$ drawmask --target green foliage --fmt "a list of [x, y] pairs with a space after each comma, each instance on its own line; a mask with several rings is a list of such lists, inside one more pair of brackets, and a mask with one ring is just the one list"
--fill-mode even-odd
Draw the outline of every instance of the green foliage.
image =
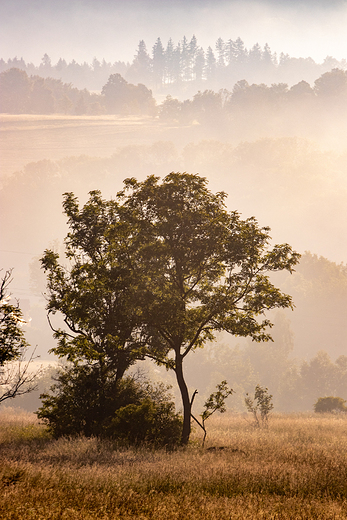
[[281, 307], [292, 307], [291, 297], [283, 293], [270, 282], [268, 272], [286, 269], [291, 273], [300, 256], [287, 244], [279, 245], [269, 248], [269, 228], [261, 228], [254, 217], [242, 220], [236, 211], [228, 213], [225, 206], [226, 193], [213, 194], [207, 189], [207, 180], [197, 175], [170, 173], [160, 183], [158, 178], [151, 176], [141, 183], [133, 178], [125, 181], [125, 190], [119, 194], [124, 200], [124, 207], [137, 226], [135, 238], [136, 264], [145, 275], [140, 281], [138, 295], [138, 305], [141, 310], [142, 330], [148, 346], [148, 355], [175, 371], [182, 398], [184, 413], [184, 425], [181, 443], [188, 443], [190, 431], [191, 403], [183, 373], [183, 361], [189, 353], [215, 337], [215, 332], [224, 330], [237, 336], [249, 336], [258, 342], [271, 339], [268, 329], [271, 323], [262, 317], [266, 310]]
[[182, 427], [182, 420], [180, 416], [175, 414], [174, 403], [163, 400], [158, 402], [152, 398], [147, 397], [139, 404], [130, 404], [119, 409], [115, 413], [107, 432], [111, 436], [120, 442], [126, 445], [133, 445], [146, 444], [158, 447], [165, 446], [171, 448], [179, 444]]
[[[202, 444], [204, 446], [207, 434], [205, 424], [206, 420], [210, 417], [217, 411], [221, 413], [225, 413], [226, 409], [225, 402], [226, 398], [234, 393], [233, 389], [229, 389], [226, 381], [224, 379], [221, 383], [216, 386], [217, 391], [211, 394], [206, 401], [204, 405], [204, 411], [200, 415], [202, 420], [201, 422], [195, 418], [193, 414], [191, 414], [196, 423], [203, 429], [204, 433]], [[192, 401], [193, 402], [195, 395], [197, 391], [193, 394]]]
[[[258, 383], [255, 388], [254, 400], [246, 393], [245, 404], [248, 412], [253, 414], [256, 424], [259, 428], [262, 425], [267, 426], [269, 414], [273, 408], [272, 395], [268, 393], [268, 388], [261, 387]], [[259, 412], [260, 414], [260, 420], [259, 417]]]
[[48, 275], [49, 302], [47, 309], [50, 317], [57, 312], [62, 313], [68, 330], [56, 329], [54, 333], [59, 345], [52, 351], [77, 365], [92, 364], [114, 370], [116, 381], [121, 379], [125, 371], [133, 362], [146, 356], [175, 371], [182, 398], [184, 417], [182, 443], [187, 444], [190, 433], [191, 403], [183, 372], [183, 361], [188, 354], [215, 337], [215, 332], [223, 330], [238, 336], [248, 336], [257, 341], [271, 340], [268, 328], [272, 323], [262, 316], [267, 309], [292, 307], [291, 297], [283, 293], [270, 282], [268, 272], [286, 269], [291, 273], [300, 256], [288, 244], [269, 246], [269, 227], [261, 228], [254, 217], [242, 220], [236, 211], [229, 213], [225, 207], [226, 193], [213, 194], [207, 187], [207, 180], [198, 175], [171, 173], [160, 182], [158, 177], [150, 176], [142, 183], [133, 178], [126, 180], [124, 189], [112, 201], [104, 201], [98, 191], [90, 192], [90, 199], [80, 211], [75, 195], [65, 193], [64, 206], [70, 228], [66, 241], [66, 255], [73, 265], [69, 271], [58, 263], [58, 254], [47, 249], [41, 261]]
[[77, 200], [72, 193], [65, 194], [64, 207], [70, 228], [66, 241], [66, 255], [72, 265], [70, 272], [58, 263], [59, 255], [51, 250], [46, 250], [41, 262], [44, 269], [47, 273], [49, 297], [47, 309], [49, 318], [58, 312], [63, 315], [67, 330], [59, 328], [55, 330], [55, 337], [58, 341], [58, 346], [52, 350], [56, 354], [78, 364], [97, 362], [100, 367], [104, 364], [116, 371], [116, 379], [121, 379], [126, 369], [138, 359], [144, 357], [141, 348], [132, 342], [132, 335], [137, 322], [135, 299], [136, 278], [131, 263], [130, 250], [128, 243], [130, 232], [128, 223], [119, 219], [117, 202], [102, 200], [99, 191], [90, 192], [90, 201], [79, 211]]
[[28, 346], [21, 328], [21, 324], [25, 323], [22, 312], [18, 304], [13, 306], [9, 302], [11, 298], [7, 293], [8, 287], [12, 280], [12, 270], [7, 270], [0, 283], [0, 366], [2, 366], [6, 363], [18, 359], [23, 352]]
[[60, 372], [56, 379], [56, 383], [51, 387], [51, 393], [41, 394], [42, 406], [36, 413], [38, 417], [44, 421], [54, 437], [79, 435], [109, 437], [115, 438], [124, 444], [135, 444], [144, 442], [158, 446], [168, 445], [173, 446], [177, 441], [181, 426], [181, 419], [175, 412], [174, 405], [170, 400], [168, 393], [168, 387], [162, 384], [155, 387], [143, 378], [128, 376], [117, 382], [114, 373], [97, 366], [92, 367], [88, 366], [78, 367], [72, 365]]
[[[0, 391], [0, 403], [4, 401], [30, 392], [36, 388], [36, 380], [40, 373], [40, 369], [36, 372], [30, 372], [29, 367], [34, 355], [32, 353], [27, 361], [23, 362], [29, 345], [26, 341], [21, 327], [25, 322], [23, 315], [18, 303], [14, 305], [9, 304], [11, 297], [7, 292], [8, 286], [11, 282], [12, 269], [6, 271], [0, 283]], [[14, 364], [15, 360], [19, 363]]]
[[36, 414], [47, 423], [51, 432], [55, 436], [83, 434], [87, 436], [96, 435], [101, 435], [105, 426], [113, 415], [117, 408], [131, 403], [140, 398], [141, 388], [137, 387], [135, 381], [130, 378], [126, 378], [122, 381], [116, 381], [116, 372], [101, 366], [80, 366], [72, 365], [62, 369], [56, 378], [56, 382], [52, 385], [50, 393], [41, 394], [42, 406]]
[[324, 397], [318, 398], [317, 402], [314, 405], [314, 411], [317, 413], [342, 412], [346, 412], [347, 408], [345, 405], [346, 401], [340, 397], [334, 397], [330, 396], [328, 397]]
[[105, 393], [102, 386], [106, 385], [109, 392], [113, 390], [112, 384], [108, 377], [101, 373], [100, 369], [89, 367], [88, 366], [82, 367], [71, 366], [61, 370], [55, 378], [56, 383], [52, 385], [50, 393], [46, 392], [39, 397], [42, 399], [42, 405], [37, 412], [37, 416], [47, 424], [50, 431], [55, 438], [64, 435], [71, 435], [82, 434], [89, 436], [98, 433], [102, 422], [106, 415], [107, 401], [103, 401], [102, 397]]
[[233, 389], [229, 389], [226, 381], [225, 380], [216, 386], [217, 390], [216, 392], [212, 393], [206, 401], [204, 405], [205, 410], [201, 414], [203, 421], [206, 421], [211, 415], [217, 411], [221, 413], [225, 413], [226, 409], [225, 400], [228, 396], [233, 394]]

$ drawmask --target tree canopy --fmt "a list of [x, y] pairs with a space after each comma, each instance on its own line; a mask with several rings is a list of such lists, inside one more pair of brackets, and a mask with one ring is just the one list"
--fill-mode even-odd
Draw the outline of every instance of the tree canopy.
[[114, 201], [104, 201], [98, 191], [92, 191], [89, 200], [80, 211], [77, 200], [72, 193], [65, 194], [64, 209], [71, 230], [66, 238], [66, 257], [72, 264], [70, 271], [58, 263], [59, 254], [47, 249], [42, 259], [42, 266], [48, 273], [49, 302], [47, 307], [49, 318], [57, 312], [62, 313], [67, 329], [57, 328], [54, 333], [59, 345], [53, 350], [59, 357], [65, 357], [76, 364], [82, 363], [97, 364], [114, 369], [116, 380], [121, 379], [126, 369], [134, 362], [142, 356], [130, 340], [136, 323], [136, 307], [134, 303], [134, 278], [128, 247], [128, 243], [131, 231], [127, 222], [120, 220], [118, 213], [119, 205]]

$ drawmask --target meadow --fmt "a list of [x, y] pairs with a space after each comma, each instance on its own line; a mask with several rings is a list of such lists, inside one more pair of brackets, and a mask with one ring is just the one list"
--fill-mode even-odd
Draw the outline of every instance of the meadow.
[[161, 123], [158, 119], [149, 117], [121, 116], [106, 115], [100, 116], [29, 115], [18, 115], [0, 114], [1, 176], [11, 174], [22, 169], [27, 163], [39, 161], [43, 159], [58, 160], [68, 156], [75, 156], [86, 155], [98, 157], [106, 157], [110, 156], [122, 147], [130, 145], [149, 145], [156, 141], [174, 141], [177, 146], [182, 146], [191, 140], [200, 139], [202, 134], [198, 126], [192, 127], [180, 127]]
[[201, 436], [199, 430], [194, 430], [189, 447], [170, 452], [147, 449], [119, 448], [110, 441], [93, 438], [70, 438], [52, 439], [32, 414], [17, 414], [4, 411], [0, 414], [0, 518], [4, 520], [51, 520], [131, 519], [181, 520], [268, 519], [347, 519], [347, 417], [339, 415], [271, 415], [267, 429], [255, 428], [250, 417], [243, 415], [225, 415], [209, 420], [206, 448], [201, 448]]

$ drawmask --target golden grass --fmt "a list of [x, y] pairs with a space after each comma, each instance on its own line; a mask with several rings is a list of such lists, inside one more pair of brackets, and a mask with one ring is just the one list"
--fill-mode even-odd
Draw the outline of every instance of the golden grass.
[[339, 519], [347, 518], [347, 418], [340, 416], [313, 416], [273, 415], [267, 430], [255, 429], [249, 419], [243, 416], [221, 416], [210, 420], [206, 447], [225, 447], [221, 450], [200, 449], [200, 432], [194, 431], [191, 445], [186, 449], [169, 452], [144, 449], [117, 449], [113, 442], [82, 438], [52, 440], [47, 436], [44, 426], [28, 418], [27, 425], [23, 416], [16, 424], [12, 418], [0, 413], [0, 519], [46, 520], [51, 519], [87, 520], [92, 519], [154, 519], [158, 520], [191, 519]]

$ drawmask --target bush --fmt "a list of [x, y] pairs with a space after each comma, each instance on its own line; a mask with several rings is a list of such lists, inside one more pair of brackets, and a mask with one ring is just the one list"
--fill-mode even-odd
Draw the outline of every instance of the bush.
[[166, 446], [172, 448], [179, 443], [182, 429], [182, 420], [180, 416], [175, 414], [173, 402], [156, 402], [153, 398], [147, 397], [139, 404], [130, 404], [117, 410], [107, 431], [108, 435], [116, 439], [125, 445], [132, 444], [130, 445], [149, 444], [158, 447]]
[[346, 412], [347, 408], [345, 405], [345, 400], [339, 397], [334, 397], [330, 396], [328, 397], [324, 397], [318, 398], [317, 402], [314, 405], [314, 411], [317, 413], [327, 413]]
[[[248, 412], [253, 414], [254, 420], [257, 427], [263, 426], [267, 426], [268, 422], [268, 418], [270, 413], [273, 408], [272, 395], [268, 393], [268, 388], [262, 387], [258, 383], [255, 388], [254, 400], [246, 393], [245, 404]], [[260, 420], [258, 414], [258, 413], [260, 413]]]
[[118, 440], [124, 444], [136, 444], [145, 443], [157, 446], [172, 446], [178, 442], [182, 425], [180, 416], [176, 414], [174, 404], [170, 399], [168, 392], [169, 388], [163, 384], [153, 385], [141, 375], [129, 376], [117, 381], [112, 373], [106, 372], [100, 367], [92, 367], [88, 366], [78, 367], [73, 366], [62, 370], [56, 379], [56, 383], [51, 388], [51, 393], [41, 394], [42, 405], [37, 412], [37, 416], [45, 422], [54, 437], [82, 435], [88, 436], [111, 437]]

